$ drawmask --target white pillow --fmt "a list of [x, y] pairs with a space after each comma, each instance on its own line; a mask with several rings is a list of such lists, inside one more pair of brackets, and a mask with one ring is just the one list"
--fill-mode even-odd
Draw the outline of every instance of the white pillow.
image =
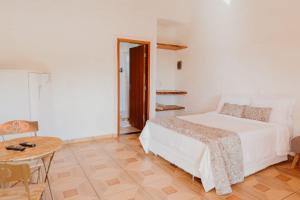
[[266, 107], [271, 107], [272, 109], [271, 115], [269, 120], [270, 122], [288, 126], [292, 129], [293, 123], [293, 113], [295, 102], [295, 100], [290, 98], [280, 97], [275, 97], [255, 96], [257, 97], [253, 97], [251, 105], [253, 106]]
[[222, 109], [225, 103], [241, 105], [250, 105], [251, 101], [251, 98], [249, 96], [243, 95], [223, 95], [220, 100], [217, 108], [217, 111], [219, 114]]

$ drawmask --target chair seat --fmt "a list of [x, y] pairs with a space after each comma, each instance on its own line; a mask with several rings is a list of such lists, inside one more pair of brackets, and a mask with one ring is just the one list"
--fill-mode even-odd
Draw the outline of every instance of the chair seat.
[[[6, 189], [0, 189], [0, 199], [3, 200], [28, 200], [28, 197], [26, 192], [24, 186], [16, 186], [18, 187], [14, 187]], [[45, 189], [45, 184], [32, 184], [34, 185], [30, 185], [30, 188], [31, 200], [40, 200], [43, 193]]]
[[43, 166], [43, 164], [41, 160], [32, 160], [28, 161], [18, 162], [18, 164], [27, 164], [31, 167], [29, 168], [34, 168]]

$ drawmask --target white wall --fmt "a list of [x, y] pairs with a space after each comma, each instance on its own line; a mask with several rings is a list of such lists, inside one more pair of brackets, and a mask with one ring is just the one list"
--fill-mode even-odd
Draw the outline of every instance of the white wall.
[[[27, 71], [25, 70], [0, 70], [0, 89], [1, 93], [0, 104], [0, 123], [4, 123], [8, 121], [17, 120], [26, 120], [39, 121], [39, 127], [44, 129], [43, 125], [45, 121], [40, 113], [40, 109], [45, 103], [42, 97], [42, 94], [47, 86], [48, 74]], [[19, 137], [21, 136], [12, 135], [14, 136], [5, 136], [5, 139]], [[31, 133], [26, 135], [32, 135]]]
[[[178, 87], [177, 82], [177, 78], [176, 73], [179, 77], [180, 73], [180, 70], [177, 70], [177, 63], [181, 58], [181, 57], [185, 52], [184, 50], [178, 51], [169, 50], [161, 49], [157, 49], [157, 89], [172, 89], [170, 90], [183, 89]], [[172, 44], [181, 44], [185, 45], [188, 39], [189, 34], [188, 33], [188, 23], [181, 23], [176, 21], [161, 19], [159, 19], [157, 26], [157, 41], [161, 43]]]
[[192, 28], [189, 43], [188, 41], [189, 48], [184, 58], [185, 67], [183, 69], [183, 75], [177, 77], [178, 83], [182, 88], [186, 87], [190, 94], [187, 98], [183, 99], [184, 103], [189, 105], [188, 112], [202, 112], [215, 109], [219, 96], [223, 93], [277, 94], [295, 97], [297, 101], [295, 112], [295, 120], [296, 132], [300, 133], [300, 81], [299, 77], [300, 73], [300, 14], [299, 9], [300, 5], [300, 1], [296, 0], [285, 1], [273, 0], [250, 0], [244, 1], [232, 0], [231, 5], [227, 5], [221, 0], [194, 0]]
[[116, 37], [122, 37], [151, 41], [151, 117], [155, 112], [156, 50], [155, 46], [156, 40], [157, 19], [162, 18], [186, 22], [190, 20], [190, 8], [187, 1], [177, 0], [152, 1], [142, 0], [63, 0], [57, 1], [47, 0], [43, 1], [29, 0], [2, 0], [0, 4], [0, 68], [14, 69], [19, 68], [31, 70], [42, 70], [51, 74], [51, 84], [48, 88], [48, 104], [42, 108], [48, 123], [44, 124], [44, 134], [58, 136], [64, 139], [70, 139], [115, 133], [117, 128], [117, 74]]
[[30, 106], [30, 97], [28, 79], [28, 71], [18, 70], [0, 70], [0, 89], [1, 93], [0, 102], [0, 122], [1, 124], [7, 121], [22, 119], [30, 119], [30, 115], [31, 111]]
[[[188, 1], [176, 0], [153, 1], [141, 0], [65, 0], [55, 1], [47, 0], [43, 1], [27, 0], [1, 0], [0, 5], [0, 68], [34, 70], [47, 72], [51, 73], [51, 81], [46, 95], [47, 104], [41, 109], [47, 122], [43, 125], [45, 134], [57, 136], [68, 139], [115, 133], [117, 126], [117, 94], [116, 37], [124, 37], [151, 41], [151, 116], [155, 114], [156, 90], [156, 49], [157, 19], [167, 19], [189, 24], [191, 29], [186, 32], [191, 33], [187, 43], [189, 47], [182, 58], [183, 62], [183, 68], [176, 78], [176, 88], [188, 90], [189, 95], [181, 99], [183, 105], [187, 105], [187, 112], [201, 112], [214, 109], [220, 94], [230, 92], [265, 93], [281, 93], [293, 96], [300, 100], [299, 86], [300, 62], [300, 13], [298, 9], [300, 5], [300, 1], [296, 0], [285, 1], [275, 0], [250, 0], [244, 1], [232, 0], [230, 7], [221, 0], [195, 0], [191, 6]], [[296, 106], [295, 118], [296, 122], [296, 130], [300, 132], [300, 106], [299, 101]], [[191, 13], [194, 19], [189, 22]]]
[[[173, 90], [177, 89], [176, 86], [176, 75], [177, 57], [177, 52], [173, 51], [158, 49], [157, 54], [157, 78], [156, 85], [158, 90]], [[173, 95], [157, 95], [156, 101], [160, 104], [169, 105], [176, 105], [177, 103], [177, 97]], [[157, 112], [157, 116], [159, 117], [168, 116], [172, 116], [176, 115], [177, 112], [171, 111], [167, 111], [165, 112]]]
[[[177, 83], [177, 76], [181, 76], [180, 75], [181, 70], [177, 70], [177, 62], [181, 60], [182, 55], [184, 55], [185, 50], [177, 51], [161, 49], [158, 49], [157, 54], [157, 82], [156, 80], [157, 89], [162, 90], [185, 90], [184, 88], [180, 88]], [[185, 44], [187, 40], [188, 35], [187, 30], [188, 23], [181, 23], [177, 21], [167, 20], [163, 19], [159, 19], [157, 26], [157, 41], [161, 43], [174, 44]], [[170, 95], [157, 95], [157, 103], [168, 105], [178, 105], [180, 98], [184, 98], [184, 96]], [[169, 111], [165, 112], [157, 112], [157, 116], [169, 116], [180, 115], [183, 111]]]

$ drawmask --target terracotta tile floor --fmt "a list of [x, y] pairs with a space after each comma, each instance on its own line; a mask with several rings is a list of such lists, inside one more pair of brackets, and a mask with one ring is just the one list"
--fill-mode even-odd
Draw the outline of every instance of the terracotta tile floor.
[[[245, 182], [237, 185], [233, 186], [233, 194], [226, 196], [216, 196], [214, 190], [206, 194], [203, 190], [200, 180], [195, 180], [193, 183], [191, 176], [162, 159], [151, 154], [145, 155], [140, 145], [136, 135], [122, 136], [119, 142], [115, 139], [95, 140], [90, 142], [67, 145], [60, 151], [56, 154], [50, 175], [51, 182], [54, 198], [56, 200], [159, 200], [163, 199], [170, 200], [196, 200], [207, 199], [205, 200], [219, 199], [228, 200], [253, 199], [280, 200], [278, 199], [293, 200], [300, 200], [300, 169], [293, 170], [289, 169], [291, 163], [283, 163], [269, 168], [247, 178]], [[46, 200], [50, 199], [46, 191]]]

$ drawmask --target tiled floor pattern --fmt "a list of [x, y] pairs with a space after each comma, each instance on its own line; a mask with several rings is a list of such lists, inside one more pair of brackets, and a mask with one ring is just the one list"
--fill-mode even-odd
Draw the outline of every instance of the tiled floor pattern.
[[[50, 176], [53, 193], [55, 200], [159, 200], [210, 200], [214, 199], [233, 200], [238, 200], [242, 199], [249, 200], [261, 199], [272, 200], [286, 199], [287, 200], [300, 200], [300, 169], [294, 170], [289, 169], [290, 162], [271, 167], [247, 178], [245, 182], [237, 185], [233, 186], [233, 194], [226, 196], [216, 196], [214, 190], [206, 194], [203, 190], [200, 180], [195, 180], [193, 183], [191, 176], [162, 159], [151, 154], [145, 155], [137, 139], [137, 135], [129, 135], [127, 136], [122, 136], [119, 142], [115, 139], [95, 140], [91, 142], [67, 145], [59, 152], [55, 156]], [[50, 199], [46, 194], [46, 200]]]

